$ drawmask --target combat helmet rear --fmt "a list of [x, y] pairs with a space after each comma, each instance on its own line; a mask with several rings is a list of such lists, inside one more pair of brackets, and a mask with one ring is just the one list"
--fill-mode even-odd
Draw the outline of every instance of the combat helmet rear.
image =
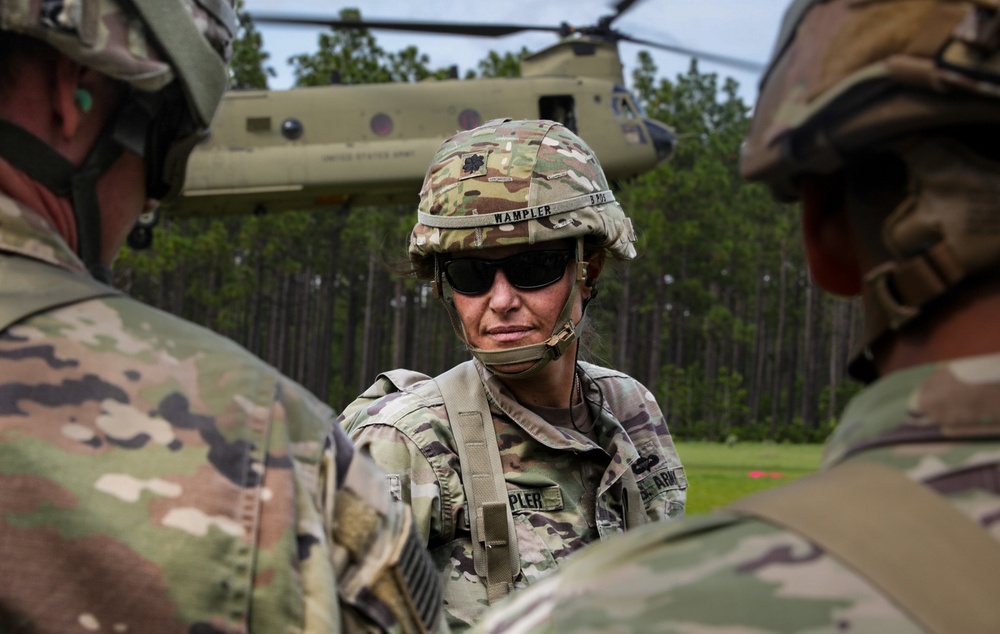
[[[98, 268], [97, 255], [100, 250], [100, 215], [92, 194], [95, 182], [125, 148], [145, 158], [148, 197], [168, 201], [182, 190], [189, 153], [205, 135], [228, 84], [228, 65], [238, 24], [232, 0], [6, 0], [0, 0], [0, 30], [41, 40], [73, 60], [126, 84], [131, 90], [125, 104], [109, 124], [83, 166], [78, 169], [13, 123], [0, 121], [0, 155], [59, 196], [72, 196], [80, 238], [79, 255], [91, 269]], [[34, 159], [10, 148], [30, 144]], [[36, 160], [39, 154], [47, 155], [46, 160]]]
[[[524, 245], [573, 239], [576, 245], [578, 282], [585, 272], [584, 252], [585, 242], [602, 248], [621, 260], [635, 258], [635, 234], [630, 220], [618, 204], [595, 154], [579, 136], [554, 121], [497, 119], [451, 137], [440, 146], [425, 177], [420, 196], [418, 219], [409, 239], [409, 257], [420, 277], [431, 278], [437, 295], [445, 300], [459, 336], [468, 343], [455, 316], [447, 284], [443, 282], [439, 264], [441, 258], [459, 251], [466, 252], [501, 246]], [[471, 352], [501, 376], [528, 377], [551, 360], [559, 357], [578, 336], [570, 315], [579, 290], [575, 283], [551, 338], [546, 343], [500, 351], [486, 351], [470, 348]], [[498, 371], [495, 366], [535, 360], [531, 369], [514, 376]]]
[[972, 276], [1000, 269], [1000, 232], [972, 229], [997, 226], [995, 201], [1000, 187], [1000, 165], [954, 141], [960, 127], [979, 130], [1000, 124], [1000, 17], [997, 3], [972, 0], [795, 0], [788, 9], [759, 96], [741, 159], [741, 170], [746, 179], [766, 182], [779, 200], [794, 200], [798, 195], [796, 180], [806, 174], [833, 174], [861, 155], [886, 152], [898, 156], [905, 166], [909, 195], [883, 223], [882, 240], [891, 258], [866, 274], [870, 295], [863, 339], [855, 352], [852, 373], [866, 380], [874, 379], [872, 366], [863, 360], [869, 346], [884, 333], [904, 327], [923, 312], [926, 306]]

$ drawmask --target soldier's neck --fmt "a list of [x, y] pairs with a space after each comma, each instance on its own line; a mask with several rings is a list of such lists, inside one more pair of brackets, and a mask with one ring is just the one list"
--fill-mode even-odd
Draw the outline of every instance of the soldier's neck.
[[575, 371], [576, 348], [575, 344], [558, 359], [550, 362], [536, 374], [524, 379], [500, 379], [519, 402], [526, 405], [556, 408], [568, 408], [571, 404], [571, 399], [575, 396], [573, 392]]

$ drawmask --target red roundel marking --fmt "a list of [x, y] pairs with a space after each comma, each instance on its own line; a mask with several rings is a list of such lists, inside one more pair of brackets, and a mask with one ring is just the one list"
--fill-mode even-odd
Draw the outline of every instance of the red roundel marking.
[[376, 134], [380, 136], [385, 136], [389, 134], [393, 131], [393, 122], [390, 116], [384, 113], [380, 113], [372, 117], [370, 124], [371, 130]]
[[476, 110], [470, 109], [465, 109], [458, 115], [458, 122], [461, 130], [469, 130], [478, 127], [482, 124], [481, 116]]

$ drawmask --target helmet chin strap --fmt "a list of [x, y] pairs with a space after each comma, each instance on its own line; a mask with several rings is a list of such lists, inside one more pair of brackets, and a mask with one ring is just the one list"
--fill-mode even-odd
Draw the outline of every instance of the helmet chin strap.
[[76, 218], [78, 234], [80, 238], [78, 248], [80, 257], [94, 278], [106, 284], [112, 284], [112, 274], [110, 268], [101, 261], [101, 233], [102, 219], [96, 190], [97, 182], [103, 174], [122, 155], [123, 147], [116, 142], [111, 135], [105, 132], [98, 140], [83, 165], [72, 177], [72, 204]]
[[[441, 279], [441, 271], [435, 270], [435, 277], [441, 289], [445, 289], [443, 299], [454, 329], [469, 351], [498, 377], [509, 379], [521, 379], [530, 377], [536, 374], [550, 362], [561, 357], [577, 339], [579, 335], [572, 319], [572, 312], [579, 293], [579, 283], [586, 278], [587, 263], [583, 258], [583, 240], [578, 238], [576, 246], [576, 274], [568, 297], [556, 321], [556, 326], [551, 336], [543, 342], [513, 348], [498, 350], [485, 350], [472, 347], [463, 329], [452, 299], [453, 292], [445, 281]], [[528, 369], [517, 372], [504, 372], [497, 367], [521, 363], [534, 362]], [[438, 268], [436, 257], [434, 268]]]

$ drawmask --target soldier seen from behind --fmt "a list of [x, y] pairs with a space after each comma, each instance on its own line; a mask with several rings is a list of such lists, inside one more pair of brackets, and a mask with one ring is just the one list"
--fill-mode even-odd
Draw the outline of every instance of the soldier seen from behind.
[[1000, 631], [1000, 292], [1000, 8], [997, 3], [966, 0], [797, 0], [789, 6], [741, 157], [744, 176], [768, 184], [779, 199], [801, 201], [804, 243], [814, 280], [830, 293], [861, 296], [865, 328], [850, 368], [868, 387], [850, 402], [829, 442], [820, 473], [736, 503], [725, 511], [635, 533], [585, 552], [554, 576], [487, 615], [483, 632], [735, 632], [982, 633]]
[[454, 632], [468, 628], [489, 604], [552, 573], [568, 557], [585, 546], [645, 523], [679, 517], [684, 510], [686, 479], [662, 413], [649, 389], [621, 372], [578, 360], [578, 340], [585, 308], [594, 297], [607, 255], [627, 261], [635, 256], [633, 228], [609, 187], [596, 156], [581, 138], [556, 122], [495, 120], [444, 141], [433, 160], [420, 193], [418, 220], [409, 240], [409, 258], [417, 278], [430, 281], [473, 359], [433, 379], [404, 369], [387, 372], [343, 413], [345, 428], [388, 474], [397, 497], [411, 504], [420, 533], [430, 550], [444, 582], [444, 611]]
[[0, 632], [189, 632], [335, 632], [343, 630], [427, 631], [436, 625], [441, 589], [406, 507], [392, 501], [384, 475], [354, 450], [323, 403], [227, 339], [134, 301], [106, 285], [112, 259], [143, 211], [179, 192], [189, 151], [203, 138], [228, 82], [227, 66], [237, 22], [229, 0], [0, 0]]

